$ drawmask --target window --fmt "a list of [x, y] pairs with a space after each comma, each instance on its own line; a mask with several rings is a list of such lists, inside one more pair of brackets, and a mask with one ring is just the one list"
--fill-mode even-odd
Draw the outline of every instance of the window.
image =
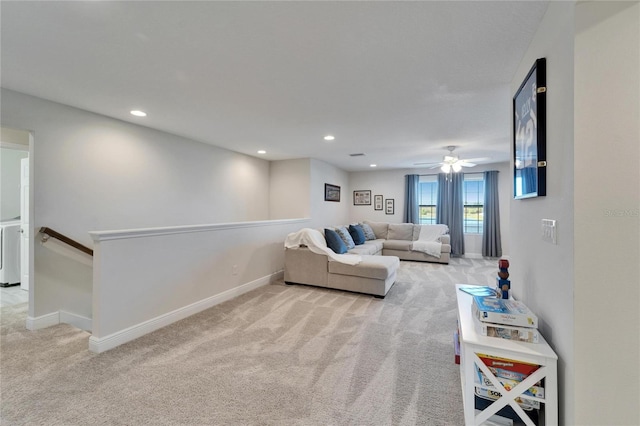
[[437, 203], [438, 187], [437, 176], [433, 175], [427, 176], [420, 176], [419, 189], [419, 214], [420, 224], [436, 224], [436, 213]]
[[[483, 173], [464, 173], [463, 193], [464, 219], [463, 232], [471, 234], [482, 234], [483, 230], [484, 184], [484, 177]], [[420, 224], [436, 224], [436, 217], [438, 193], [438, 188], [437, 175], [424, 175], [420, 176], [419, 187], [419, 216]]]
[[483, 232], [484, 183], [484, 177], [482, 173], [465, 173], [464, 177], [463, 192], [464, 216], [464, 233], [479, 234]]

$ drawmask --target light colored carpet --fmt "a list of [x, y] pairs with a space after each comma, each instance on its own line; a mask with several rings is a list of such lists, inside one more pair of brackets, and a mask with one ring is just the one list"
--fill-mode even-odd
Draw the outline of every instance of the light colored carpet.
[[494, 284], [497, 269], [495, 261], [454, 259], [449, 266], [402, 261], [398, 279], [385, 299], [299, 285], [287, 286], [281, 282], [263, 287], [98, 356], [87, 351], [89, 334], [64, 324], [33, 332], [25, 330], [27, 304], [2, 309], [1, 351], [1, 425], [463, 425], [459, 371], [453, 360], [452, 337], [456, 324], [454, 283]]

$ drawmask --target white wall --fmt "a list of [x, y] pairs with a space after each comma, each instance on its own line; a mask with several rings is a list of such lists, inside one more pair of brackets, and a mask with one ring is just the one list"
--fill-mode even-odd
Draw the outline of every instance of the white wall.
[[[32, 221], [33, 237], [38, 238], [36, 230], [43, 226], [48, 226], [88, 246], [93, 244], [88, 232], [95, 230], [124, 229], [192, 224], [264, 220], [269, 218], [269, 162], [179, 137], [8, 90], [2, 89], [1, 119], [4, 126], [34, 131], [34, 143], [32, 160], [34, 217]], [[55, 257], [42, 255], [42, 250], [36, 249], [34, 293], [29, 316], [38, 317], [59, 309], [51, 293], [72, 302], [82, 287], [84, 293], [92, 284], [86, 281], [86, 271], [78, 270], [75, 280], [69, 275], [46, 274], [57, 267], [51, 263]], [[67, 306], [73, 312], [86, 312], [86, 305]], [[40, 281], [46, 275], [48, 280]]]
[[310, 217], [311, 213], [310, 187], [311, 171], [311, 160], [307, 158], [290, 160], [272, 161], [270, 165], [270, 185], [269, 218], [273, 220], [278, 219], [284, 219]]
[[287, 234], [307, 225], [307, 219], [249, 222], [149, 229], [130, 232], [107, 231], [92, 234], [96, 241], [93, 306], [93, 331], [90, 343], [91, 350], [99, 353], [262, 285], [281, 275], [284, 263], [284, 239]]
[[[348, 208], [352, 195], [349, 191], [349, 177], [348, 173], [336, 167], [315, 159], [311, 159], [310, 164], [311, 168], [310, 173], [310, 200], [311, 226], [318, 228], [326, 226], [333, 226], [348, 223]], [[341, 187], [341, 195], [340, 202], [336, 202], [324, 201], [324, 183], [336, 185]]]
[[[350, 222], [360, 222], [364, 220], [383, 222], [402, 223], [404, 214], [404, 205], [405, 175], [411, 173], [427, 173], [418, 169], [397, 169], [395, 170], [373, 170], [361, 172], [352, 172], [349, 174], [348, 205]], [[353, 206], [353, 190], [371, 190], [372, 202], [372, 206]], [[373, 199], [375, 195], [383, 195], [383, 210], [374, 210]], [[386, 215], [384, 208], [387, 199], [394, 199], [394, 215]]]
[[[349, 174], [350, 195], [349, 204], [349, 222], [356, 222], [365, 220], [401, 223], [404, 217], [404, 208], [405, 174], [437, 174], [438, 170], [426, 169], [397, 169], [395, 170], [376, 170], [360, 172], [353, 172]], [[499, 173], [500, 220], [501, 226], [503, 257], [509, 255], [509, 223], [510, 219], [509, 210], [511, 194], [511, 170], [508, 163], [495, 163], [497, 164], [480, 165], [464, 171], [472, 173], [498, 169]], [[380, 211], [374, 210], [374, 206], [353, 206], [352, 190], [372, 190], [372, 202], [374, 195], [383, 195], [383, 199], [393, 198], [395, 203], [395, 215], [387, 215], [384, 209]], [[482, 255], [482, 235], [465, 234], [465, 255]]]
[[575, 425], [640, 425], [639, 397], [640, 393], [640, 223], [640, 70], [640, 5], [636, 2], [579, 2], [576, 9], [575, 64], [575, 199], [575, 274], [574, 295]]
[[[575, 425], [574, 410], [574, 346], [573, 332], [574, 322], [573, 285], [574, 279], [573, 256], [573, 178], [574, 174], [573, 159], [573, 70], [574, 2], [551, 2], [535, 36], [515, 75], [511, 85], [511, 94], [515, 93], [537, 58], [546, 57], [547, 69], [547, 197], [510, 201], [511, 227], [510, 238], [510, 277], [515, 297], [522, 300], [539, 316], [541, 332], [558, 354], [560, 424]], [[543, 218], [557, 220], [558, 233], [557, 246], [541, 240], [541, 222]]]
[[21, 159], [28, 157], [28, 144], [26, 150], [22, 150], [5, 148], [0, 148], [0, 192], [1, 196], [0, 211], [0, 219], [4, 220], [16, 218], [20, 215], [20, 195], [21, 173]]

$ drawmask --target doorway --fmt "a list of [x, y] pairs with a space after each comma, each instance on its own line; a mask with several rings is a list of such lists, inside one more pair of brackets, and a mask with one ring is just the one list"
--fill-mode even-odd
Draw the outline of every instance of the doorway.
[[5, 258], [8, 262], [2, 264], [3, 272], [3, 284], [8, 287], [0, 287], [0, 305], [4, 307], [29, 302], [29, 291], [31, 278], [33, 245], [30, 239], [31, 232], [29, 221], [31, 209], [30, 179], [29, 164], [31, 160], [32, 135], [27, 131], [2, 127], [0, 135], [0, 174], [2, 201], [0, 209], [0, 221], [3, 225], [3, 230], [10, 231], [13, 235], [8, 235], [3, 246], [4, 255], [12, 254]]

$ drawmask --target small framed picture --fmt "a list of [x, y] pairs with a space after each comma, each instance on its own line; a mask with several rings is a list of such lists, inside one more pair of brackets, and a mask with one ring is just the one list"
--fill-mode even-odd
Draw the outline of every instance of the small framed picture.
[[386, 199], [385, 212], [388, 215], [393, 215], [394, 213], [394, 199]]
[[374, 198], [374, 210], [383, 210], [383, 195], [375, 195]]
[[340, 202], [340, 186], [325, 183], [325, 201]]
[[353, 192], [353, 199], [354, 205], [371, 205], [371, 191], [369, 190], [356, 190], [354, 191]]

